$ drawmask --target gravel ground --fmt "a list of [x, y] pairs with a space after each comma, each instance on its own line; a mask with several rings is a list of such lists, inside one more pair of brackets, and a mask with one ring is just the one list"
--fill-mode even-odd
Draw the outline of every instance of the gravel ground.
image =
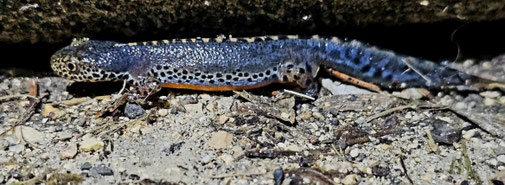
[[[317, 101], [310, 101], [266, 88], [254, 92], [220, 93], [209, 94], [201, 92], [164, 90], [151, 99], [152, 105], [125, 104], [115, 109], [110, 107], [119, 96], [109, 93], [102, 96], [78, 96], [68, 90], [69, 81], [54, 77], [33, 78], [29, 77], [4, 78], [0, 84], [0, 132], [0, 183], [25, 182], [29, 184], [38, 181], [48, 184], [82, 183], [87, 184], [287, 184], [294, 183], [335, 184], [480, 184], [503, 183], [505, 167], [505, 141], [466, 116], [456, 112], [475, 112], [499, 123], [505, 122], [505, 96], [500, 91], [470, 92], [434, 92], [428, 95], [425, 91], [414, 89], [389, 93], [374, 93], [325, 78]], [[465, 69], [476, 70], [480, 66], [466, 65]], [[88, 90], [94, 93], [93, 85], [89, 85]]]

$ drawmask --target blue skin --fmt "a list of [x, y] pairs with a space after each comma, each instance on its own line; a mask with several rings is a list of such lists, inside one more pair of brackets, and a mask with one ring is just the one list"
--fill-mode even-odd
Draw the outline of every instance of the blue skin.
[[[133, 76], [146, 76], [149, 71], [157, 66], [161, 65], [180, 70], [187, 69], [191, 75], [195, 71], [216, 74], [216, 73], [231, 74], [237, 71], [260, 74], [277, 66], [281, 66], [285, 61], [292, 61], [296, 64], [312, 67], [328, 67], [382, 87], [391, 89], [409, 87], [439, 88], [443, 86], [456, 85], [464, 85], [466, 80], [472, 77], [463, 73], [432, 62], [399, 55], [355, 42], [336, 43], [329, 40], [319, 39], [285, 39], [254, 42], [234, 42], [226, 41], [221, 43], [213, 42], [173, 42], [168, 44], [150, 45], [131, 45], [108, 41], [89, 41], [76, 46], [70, 46], [58, 51], [59, 55], [71, 54], [80, 58], [94, 59], [88, 64], [110, 72], [128, 72]], [[237, 85], [250, 86], [267, 81], [280, 81], [279, 73], [272, 71], [272, 75], [250, 81], [243, 79], [226, 83], [217, 81], [211, 84], [207, 81], [203, 82], [196, 79], [187, 79], [184, 83], [210, 85]], [[165, 79], [164, 82], [181, 83], [176, 79]], [[415, 70], [411, 69], [404, 61], [408, 61]]]

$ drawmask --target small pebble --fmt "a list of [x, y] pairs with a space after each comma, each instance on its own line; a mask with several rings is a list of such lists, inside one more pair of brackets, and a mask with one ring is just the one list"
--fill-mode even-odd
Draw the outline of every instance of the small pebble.
[[75, 143], [71, 143], [71, 144], [60, 152], [59, 155], [61, 159], [71, 159], [75, 157], [78, 151], [77, 144]]
[[207, 144], [215, 149], [220, 149], [225, 148], [230, 145], [233, 139], [233, 134], [223, 131], [220, 131], [213, 133], [211, 139], [207, 141]]
[[486, 160], [486, 163], [493, 166], [497, 166], [498, 164], [498, 163], [497, 159], [488, 159], [490, 160]]
[[505, 96], [503, 96], [499, 98], [499, 102], [500, 104], [504, 104], [505, 106]]
[[81, 143], [80, 150], [85, 152], [89, 152], [95, 150], [97, 150], [103, 147], [104, 143], [100, 140], [96, 138], [92, 137], [91, 137], [84, 139]]
[[485, 92], [481, 92], [480, 95], [484, 97], [491, 98], [496, 98], [500, 96], [501, 95], [500, 92], [496, 91], [483, 91]]
[[486, 97], [483, 101], [484, 105], [488, 106], [492, 106], [495, 105], [496, 101], [496, 100]]
[[360, 153], [360, 150], [357, 148], [355, 148], [350, 151], [350, 155], [352, 158], [356, 158]]
[[125, 108], [124, 112], [127, 117], [131, 119], [134, 119], [145, 114], [145, 111], [140, 105], [132, 103], [127, 103], [125, 107]]
[[279, 185], [282, 184], [282, 183], [284, 179], [284, 173], [282, 169], [283, 168], [279, 168], [275, 170], [273, 175], [274, 179], [275, 185]]
[[92, 168], [92, 167], [91, 163], [87, 162], [83, 163], [81, 166], [81, 170], [88, 170]]
[[463, 67], [465, 68], [468, 68], [474, 65], [474, 60], [468, 59], [469, 60], [465, 60], [463, 63]]
[[462, 102], [457, 102], [454, 106], [455, 109], [462, 110], [467, 108], [467, 107], [466, 103]]
[[210, 162], [211, 161], [211, 157], [209, 155], [205, 155], [201, 160], [201, 161], [202, 164], [206, 164]]
[[24, 140], [32, 144], [40, 143], [41, 142], [45, 140], [45, 134], [31, 127], [25, 126], [17, 126], [15, 129], [15, 134], [19, 141], [20, 140]]
[[505, 163], [505, 155], [499, 155], [497, 158], [498, 161], [502, 163]]
[[475, 133], [478, 133], [476, 129], [471, 129], [473, 130], [468, 130], [464, 132], [463, 137], [464, 138], [467, 140], [469, 140], [477, 134]]
[[378, 176], [382, 177], [386, 176], [390, 173], [390, 169], [387, 167], [374, 166], [372, 169], [372, 174], [376, 175], [374, 176]]
[[21, 144], [19, 145], [14, 145], [9, 147], [9, 151], [11, 152], [18, 153], [22, 152], [25, 148], [23, 144], [22, 146]]
[[461, 139], [461, 130], [459, 129], [454, 128], [447, 122], [442, 120], [436, 119], [432, 122], [433, 129], [431, 131], [432, 136], [435, 141], [439, 143], [450, 144], [457, 142]]
[[168, 115], [168, 109], [161, 109], [158, 111], [158, 115], [161, 117], [166, 117], [164, 116]]
[[342, 179], [341, 183], [343, 183], [345, 185], [353, 185], [357, 184], [358, 180], [359, 182], [359, 177], [355, 174], [349, 174], [351, 175], [347, 175], [344, 179]]
[[107, 167], [103, 164], [101, 164], [95, 167], [92, 167], [89, 171], [90, 176], [97, 177], [97, 175], [96, 174], [104, 176], [108, 176], [113, 175], [113, 170]]

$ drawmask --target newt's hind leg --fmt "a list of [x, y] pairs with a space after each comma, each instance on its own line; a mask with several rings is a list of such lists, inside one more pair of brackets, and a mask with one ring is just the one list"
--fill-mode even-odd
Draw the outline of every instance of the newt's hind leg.
[[285, 61], [279, 68], [279, 78], [282, 83], [296, 83], [301, 87], [305, 89], [305, 94], [309, 96], [313, 97], [317, 94], [318, 88], [318, 82], [314, 79], [319, 69], [319, 66], [303, 62], [297, 63], [290, 61]]

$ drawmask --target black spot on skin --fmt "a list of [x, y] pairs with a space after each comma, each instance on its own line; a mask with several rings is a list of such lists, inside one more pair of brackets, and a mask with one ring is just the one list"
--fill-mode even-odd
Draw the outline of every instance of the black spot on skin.
[[188, 79], [191, 80], [193, 79], [193, 76], [188, 76]]
[[249, 75], [249, 73], [245, 72], [244, 75], [244, 77], [248, 77]]
[[366, 72], [370, 70], [371, 66], [370, 65], [366, 65], [362, 67], [361, 72]]
[[163, 66], [164, 71], [165, 70], [168, 70], [170, 68], [167, 66]]
[[253, 77], [252, 78], [256, 79], [256, 78], [259, 76], [255, 74], [251, 76]]
[[270, 69], [269, 71], [268, 69], [265, 73], [266, 75], [270, 75], [271, 73]]
[[361, 62], [359, 57], [353, 57], [355, 58], [351, 58], [353, 59], [351, 60], [354, 64], [359, 65]]
[[171, 71], [167, 71], [167, 74], [172, 75], [174, 73]]
[[173, 77], [171, 76], [166, 77], [169, 79], [173, 79]]
[[209, 80], [209, 83], [214, 84], [215, 82], [215, 80]]
[[299, 68], [299, 72], [300, 74], [304, 74], [306, 72], [304, 68]]
[[201, 77], [202, 79], [206, 79], [207, 76], [206, 75], [202, 75]]
[[276, 71], [277, 71], [277, 67], [275, 67], [271, 70]]
[[196, 76], [200, 76], [202, 74], [198, 72], [194, 74]]
[[165, 77], [166, 76], [165, 72], [161, 72], [160, 75], [161, 77]]
[[265, 40], [265, 41], [269, 41], [274, 40], [270, 37], [266, 37]]
[[262, 39], [257, 37], [257, 38], [254, 39], [255, 42], [260, 42], [264, 40]]
[[213, 75], [208, 75], [208, 78], [213, 78]]
[[380, 70], [375, 70], [373, 74], [373, 77], [376, 78], [381, 78], [382, 76], [382, 71]]
[[182, 73], [184, 74], [188, 74], [188, 71], [187, 70], [183, 70]]
[[187, 76], [183, 75], [185, 76], [182, 76], [183, 81], [184, 80], [187, 79]]
[[216, 73], [216, 77], [219, 78], [223, 76], [221, 73]]
[[273, 79], [277, 79], [278, 78], [277, 74], [274, 74], [270, 77]]
[[204, 83], [206, 81], [202, 80], [199, 80], [200, 83]]
[[186, 81], [188, 83], [191, 81], [189, 79], [184, 81]]
[[289, 69], [293, 68], [295, 66], [292, 64], [288, 64], [286, 67]]
[[233, 78], [233, 81], [238, 81], [239, 79], [240, 78], [237, 77]]
[[157, 70], [161, 70], [162, 68], [162, 66], [161, 65], [157, 65], [156, 68]]
[[232, 75], [236, 75], [238, 73], [234, 71], [233, 70]]
[[105, 71], [100, 71], [100, 74], [105, 75]]
[[241, 71], [241, 69], [237, 69], [234, 71], [239, 72]]
[[116, 74], [114, 73], [110, 73], [109, 76], [109, 78], [116, 78]]
[[232, 75], [226, 75], [226, 79], [228, 80], [232, 79]]
[[227, 85], [231, 85], [231, 82], [227, 81], [226, 83]]
[[134, 82], [134, 81], [135, 80], [132, 79], [128, 80], [128, 84], [129, 82], [130, 84]]
[[391, 74], [386, 75], [384, 78], [383, 76], [384, 81], [388, 82], [386, 81], [392, 81], [393, 75]]
[[241, 77], [243, 76], [243, 73], [238, 73], [238, 76]]
[[263, 77], [265, 75], [263, 73], [259, 73], [258, 75], [259, 77]]
[[247, 78], [248, 83], [249, 82], [252, 82], [252, 79], [251, 78]]
[[180, 83], [182, 83], [182, 80], [179, 79], [177, 82]]
[[177, 73], [177, 76], [182, 76], [182, 74], [181, 73]]
[[283, 81], [287, 82], [289, 80], [287, 76], [285, 74], [283, 77]]
[[101, 75], [97, 73], [93, 73], [92, 76], [95, 78], [99, 78], [100, 76]]
[[224, 82], [226, 80], [222, 79], [217, 80], [220, 82]]
[[173, 72], [176, 73], [178, 72], [178, 69], [173, 69]]

